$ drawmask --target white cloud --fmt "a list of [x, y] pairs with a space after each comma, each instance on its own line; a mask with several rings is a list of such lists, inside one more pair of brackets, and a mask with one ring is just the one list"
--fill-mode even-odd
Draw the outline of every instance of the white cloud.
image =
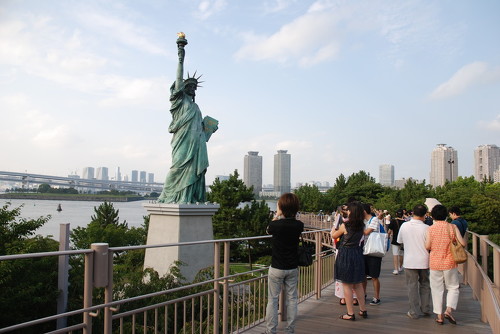
[[291, 62], [297, 61], [304, 66], [311, 65], [319, 61], [323, 61], [334, 57], [338, 51], [337, 40], [335, 36], [335, 19], [328, 13], [312, 12], [314, 13], [308, 13], [281, 27], [279, 31], [269, 36], [259, 36], [250, 33], [245, 36], [246, 43], [235, 55], [237, 59], [264, 60], [270, 60], [285, 64]]
[[76, 136], [72, 134], [70, 124], [65, 123], [50, 114], [45, 112], [34, 106], [28, 97], [21, 94], [0, 97], [0, 105], [5, 113], [2, 117], [6, 124], [16, 124], [16, 127], [5, 127], [0, 130], [3, 140], [22, 145], [31, 144], [38, 148], [53, 148], [70, 147], [77, 141]]
[[271, 1], [266, 1], [264, 4], [264, 11], [267, 13], [274, 13], [279, 12], [287, 8], [293, 3], [297, 2], [297, 0], [273, 0]]
[[155, 32], [146, 27], [139, 25], [113, 15], [109, 13], [93, 11], [84, 11], [78, 14], [78, 17], [83, 24], [88, 28], [96, 31], [109, 38], [114, 42], [117, 41], [129, 47], [135, 48], [140, 51], [156, 55], [167, 55], [167, 53], [160, 42], [154, 39]]
[[245, 44], [235, 53], [235, 57], [240, 60], [269, 61], [285, 64], [291, 64], [295, 63], [301, 66], [309, 66], [335, 59], [339, 54], [344, 44], [356, 46], [357, 52], [366, 52], [372, 40], [377, 38], [381, 39], [375, 52], [374, 56], [391, 61], [395, 67], [405, 63], [404, 59], [430, 47], [434, 49], [453, 49], [449, 45], [457, 36], [448, 32], [450, 28], [440, 27], [435, 4], [423, 5], [419, 2], [413, 2], [395, 3], [375, 0], [350, 2], [345, 1], [320, 0], [313, 3], [306, 12], [281, 26], [276, 32], [266, 35], [253, 32], [248, 32], [241, 34]]
[[464, 66], [460, 69], [447, 81], [438, 86], [429, 96], [433, 99], [437, 99], [446, 98], [459, 95], [476, 86], [492, 83], [500, 81], [500, 67], [493, 68], [487, 63], [478, 61]]
[[499, 131], [500, 133], [500, 113], [496, 118], [488, 122], [484, 121], [480, 121], [479, 124], [480, 127], [488, 130], [495, 131]]
[[203, 20], [204, 20], [217, 13], [222, 11], [227, 5], [227, 1], [225, 0], [201, 0], [198, 6], [198, 10], [195, 14], [195, 16]]
[[[106, 106], [123, 106], [134, 102], [152, 105], [165, 102], [164, 96], [168, 93], [168, 85], [163, 78], [144, 78], [130, 77], [110, 73], [114, 68], [110, 65], [111, 61], [91, 50], [78, 30], [74, 30], [68, 33], [66, 29], [62, 29], [49, 18], [45, 16], [25, 16], [20, 19], [6, 20], [0, 27], [0, 64], [7, 65], [23, 73], [43, 78], [81, 92], [98, 96], [106, 96], [100, 103]], [[141, 46], [153, 53], [159, 53], [163, 52], [146, 39], [139, 36], [140, 29], [131, 24], [111, 18], [106, 27], [110, 28], [110, 34], [117, 34], [120, 29], [122, 35], [132, 35], [124, 39], [130, 38], [135, 39], [136, 46]], [[91, 17], [98, 18], [95, 24], [102, 28], [104, 18], [97, 14], [86, 16], [87, 20]], [[11, 77], [16, 75], [13, 71]]]

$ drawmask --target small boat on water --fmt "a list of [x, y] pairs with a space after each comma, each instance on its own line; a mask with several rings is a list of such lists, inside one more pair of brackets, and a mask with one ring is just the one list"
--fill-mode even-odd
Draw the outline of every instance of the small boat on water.
[[55, 209], [59, 212], [63, 211], [62, 210], [61, 204], [58, 204], [57, 209]]

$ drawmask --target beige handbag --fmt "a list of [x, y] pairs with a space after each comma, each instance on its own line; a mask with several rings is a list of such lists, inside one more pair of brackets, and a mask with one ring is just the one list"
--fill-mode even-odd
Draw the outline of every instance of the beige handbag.
[[452, 232], [452, 235], [450, 243], [450, 251], [452, 254], [454, 260], [458, 265], [467, 261], [467, 255], [464, 247], [460, 244], [456, 238], [455, 233], [452, 227], [450, 227]]

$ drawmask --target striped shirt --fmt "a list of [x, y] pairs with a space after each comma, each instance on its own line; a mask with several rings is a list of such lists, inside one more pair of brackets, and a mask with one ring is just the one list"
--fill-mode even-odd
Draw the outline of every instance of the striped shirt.
[[457, 267], [450, 250], [449, 245], [452, 239], [454, 232], [452, 225], [445, 221], [434, 221], [434, 224], [428, 228], [430, 243], [430, 259], [429, 268], [432, 270], [448, 270]]

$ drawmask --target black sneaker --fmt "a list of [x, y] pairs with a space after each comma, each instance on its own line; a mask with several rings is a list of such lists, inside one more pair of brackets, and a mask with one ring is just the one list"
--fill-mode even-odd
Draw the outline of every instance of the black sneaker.
[[378, 299], [374, 297], [370, 303], [370, 305], [380, 305], [381, 302], [380, 299]]

